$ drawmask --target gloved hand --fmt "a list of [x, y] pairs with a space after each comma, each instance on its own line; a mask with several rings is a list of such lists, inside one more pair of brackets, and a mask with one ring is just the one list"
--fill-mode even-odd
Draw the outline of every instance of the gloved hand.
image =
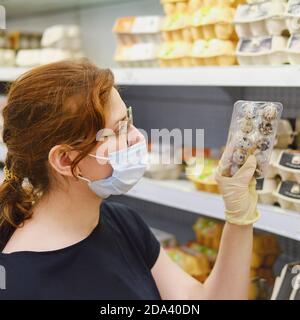
[[253, 176], [256, 168], [256, 156], [250, 155], [242, 167], [231, 177], [226, 177], [221, 175], [219, 169], [217, 172], [215, 178], [217, 182], [225, 204], [225, 208], [226, 220], [232, 224], [243, 225], [253, 224], [255, 222], [261, 217], [257, 209], [257, 204], [258, 196], [256, 190], [256, 180]]

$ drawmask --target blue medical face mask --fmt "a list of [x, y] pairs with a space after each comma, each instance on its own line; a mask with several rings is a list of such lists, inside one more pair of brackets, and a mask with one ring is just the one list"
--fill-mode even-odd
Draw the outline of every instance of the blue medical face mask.
[[88, 154], [91, 156], [101, 160], [104, 159], [109, 161], [113, 169], [112, 175], [106, 178], [93, 181], [90, 180], [81, 176], [77, 177], [88, 182], [90, 189], [101, 198], [106, 198], [112, 195], [120, 195], [125, 193], [131, 189], [141, 178], [146, 170], [148, 155], [145, 139], [143, 141], [121, 150], [115, 152], [109, 153], [108, 157], [102, 157], [91, 154]]

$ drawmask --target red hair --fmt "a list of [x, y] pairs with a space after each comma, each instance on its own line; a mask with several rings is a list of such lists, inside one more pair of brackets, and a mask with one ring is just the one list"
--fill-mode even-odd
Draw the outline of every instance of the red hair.
[[37, 67], [20, 76], [10, 87], [6, 104], [3, 110], [3, 140], [8, 150], [5, 166], [13, 174], [14, 178], [4, 181], [0, 188], [0, 248], [3, 249], [16, 228], [22, 226], [23, 222], [31, 217], [33, 204], [44, 194], [50, 190], [50, 180], [48, 162], [48, 153], [54, 145], [65, 145], [66, 149], [79, 151], [79, 155], [72, 163], [71, 168], [74, 176], [76, 166], [93, 148], [97, 142], [95, 138], [97, 131], [105, 127], [104, 109], [114, 84], [114, 78], [111, 70], [99, 68], [84, 58], [77, 61], [62, 61]]

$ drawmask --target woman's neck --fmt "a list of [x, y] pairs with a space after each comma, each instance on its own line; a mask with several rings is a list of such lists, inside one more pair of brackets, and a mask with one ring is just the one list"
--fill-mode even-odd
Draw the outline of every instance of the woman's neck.
[[24, 226], [16, 230], [7, 245], [3, 252], [26, 251], [47, 251], [60, 249], [76, 243], [84, 239], [89, 235], [99, 222], [100, 214], [100, 207], [102, 200], [90, 191], [84, 192], [74, 189], [69, 189], [65, 191], [57, 189], [43, 196], [36, 204], [33, 209], [33, 214], [31, 219], [25, 221]]
[[89, 234], [98, 223], [99, 219], [99, 211], [102, 199], [97, 196], [89, 190], [89, 191], [85, 193], [70, 189], [64, 192], [62, 190], [56, 189], [43, 197], [37, 204], [33, 213], [33, 219], [40, 222], [44, 221], [49, 226], [53, 226], [59, 229], [63, 229], [67, 232], [81, 234]]

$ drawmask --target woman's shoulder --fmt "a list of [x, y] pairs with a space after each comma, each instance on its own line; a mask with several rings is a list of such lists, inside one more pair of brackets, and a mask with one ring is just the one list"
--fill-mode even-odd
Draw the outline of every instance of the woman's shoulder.
[[136, 223], [136, 220], [139, 219], [139, 215], [134, 209], [127, 205], [122, 203], [110, 200], [109, 201], [105, 200], [101, 205], [100, 211], [100, 215], [104, 213], [105, 219], [108, 219], [118, 223], [119, 222], [123, 224], [129, 224]]

